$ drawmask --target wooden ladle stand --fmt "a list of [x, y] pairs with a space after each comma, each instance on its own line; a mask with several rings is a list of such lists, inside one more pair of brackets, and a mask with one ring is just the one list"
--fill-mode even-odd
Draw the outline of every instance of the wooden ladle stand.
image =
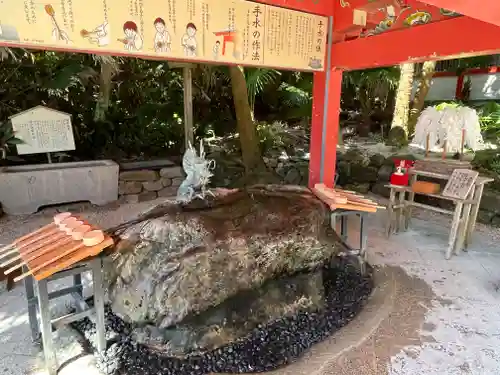
[[[52, 340], [52, 328], [62, 326], [89, 316], [95, 316], [97, 350], [102, 353], [106, 349], [102, 258], [97, 256], [107, 248], [113, 245], [113, 239], [101, 230], [93, 226], [84, 220], [70, 213], [62, 213], [55, 216], [53, 222], [29, 234], [19, 238], [11, 244], [0, 249], [0, 265], [7, 276], [22, 272], [14, 281], [24, 280], [30, 325], [33, 339], [37, 342], [40, 334], [43, 341], [43, 346], [46, 367], [49, 375], [57, 374], [58, 366]], [[69, 294], [75, 299], [76, 312], [57, 318], [53, 319], [50, 312], [50, 299]], [[84, 300], [82, 290], [82, 273], [88, 271], [92, 273], [93, 300], [93, 307], [89, 307]], [[48, 282], [67, 276], [73, 276], [73, 286], [50, 293], [48, 291]]]
[[113, 245], [113, 240], [99, 229], [92, 226], [83, 220], [78, 218], [70, 213], [63, 213], [55, 216], [52, 223], [16, 240], [12, 244], [0, 249], [0, 267], [4, 269], [4, 274], [7, 275], [20, 269], [25, 266], [28, 271], [15, 278], [15, 282], [19, 281], [28, 276], [32, 276], [38, 281], [48, 277], [73, 265], [84, 259], [97, 255], [107, 248]]

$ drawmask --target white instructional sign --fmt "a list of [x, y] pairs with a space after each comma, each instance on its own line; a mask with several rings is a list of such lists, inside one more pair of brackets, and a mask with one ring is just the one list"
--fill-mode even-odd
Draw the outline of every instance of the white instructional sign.
[[442, 195], [453, 198], [462, 199], [466, 199], [470, 192], [479, 174], [477, 171], [466, 169], [455, 169], [453, 172], [444, 189]]
[[18, 154], [22, 155], [29, 154], [46, 153], [75, 150], [75, 145], [70, 115], [66, 113], [54, 110], [42, 106], [38, 106], [10, 117], [12, 127], [16, 137], [22, 140], [25, 143], [17, 145]]

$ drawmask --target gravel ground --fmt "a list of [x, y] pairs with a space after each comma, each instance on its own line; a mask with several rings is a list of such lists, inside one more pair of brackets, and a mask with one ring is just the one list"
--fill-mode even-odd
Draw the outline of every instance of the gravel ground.
[[[279, 375], [304, 373], [347, 375], [387, 375], [444, 375], [467, 374], [500, 375], [500, 278], [497, 271], [500, 267], [499, 230], [478, 224], [472, 244], [468, 252], [446, 261], [443, 254], [447, 241], [450, 220], [442, 215], [416, 210], [411, 230], [387, 239], [384, 235], [384, 211], [372, 216], [369, 225], [369, 258], [373, 264], [397, 266], [410, 276], [407, 288], [402, 288], [401, 298], [391, 306], [392, 312], [361, 344], [339, 356], [333, 353], [303, 372], [296, 371], [301, 362], [272, 373]], [[0, 292], [0, 375], [40, 374], [40, 361], [39, 350], [31, 344], [23, 288], [19, 286], [10, 292]], [[111, 226], [133, 217], [151, 207], [151, 203], [133, 205], [113, 206], [97, 209], [85, 204], [46, 210], [35, 215], [0, 219], [0, 243], [6, 243], [49, 222], [56, 211], [81, 212], [88, 220], [105, 227]], [[62, 375], [97, 374], [91, 356], [84, 356], [83, 349], [67, 338], [74, 334], [61, 332], [59, 358], [74, 358], [66, 362], [61, 371]], [[67, 308], [67, 300], [54, 305], [54, 314]], [[423, 293], [420, 283], [432, 293]], [[422, 280], [417, 283], [411, 280]]]

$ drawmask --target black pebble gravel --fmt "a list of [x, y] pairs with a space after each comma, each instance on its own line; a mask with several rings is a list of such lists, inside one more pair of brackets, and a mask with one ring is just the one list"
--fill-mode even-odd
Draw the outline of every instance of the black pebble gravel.
[[[108, 341], [108, 349], [104, 356], [99, 356], [97, 360], [100, 370], [109, 375], [172, 375], [177, 374], [201, 375], [209, 373], [242, 373], [263, 372], [272, 370], [292, 362], [313, 345], [323, 340], [348, 323], [362, 308], [373, 288], [373, 283], [370, 270], [364, 277], [360, 274], [357, 268], [347, 261], [339, 259], [324, 269], [325, 307], [323, 311], [315, 313], [298, 313], [297, 315], [276, 320], [266, 325], [260, 326], [243, 339], [213, 351], [183, 359], [168, 357], [130, 340], [130, 327], [106, 308], [106, 334]], [[87, 318], [73, 324], [75, 328], [83, 334], [90, 350], [94, 350], [95, 326]]]

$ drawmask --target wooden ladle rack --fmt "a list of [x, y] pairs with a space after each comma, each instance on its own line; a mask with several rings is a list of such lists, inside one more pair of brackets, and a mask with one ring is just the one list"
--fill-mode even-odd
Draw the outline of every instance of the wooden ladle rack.
[[316, 184], [311, 190], [317, 197], [330, 207], [331, 210], [340, 209], [365, 212], [375, 212], [379, 209], [384, 209], [385, 207], [379, 205], [374, 201], [363, 196], [353, 191], [349, 191], [336, 188], [329, 188], [323, 184]]
[[15, 283], [29, 276], [33, 276], [38, 282], [87, 258], [97, 255], [107, 248], [113, 245], [113, 239], [107, 235], [101, 230], [93, 226], [69, 212], [54, 215], [53, 222], [33, 232], [19, 238], [11, 244], [0, 249], [0, 268], [4, 269], [4, 275], [21, 270], [26, 265], [27, 271], [14, 279]]

